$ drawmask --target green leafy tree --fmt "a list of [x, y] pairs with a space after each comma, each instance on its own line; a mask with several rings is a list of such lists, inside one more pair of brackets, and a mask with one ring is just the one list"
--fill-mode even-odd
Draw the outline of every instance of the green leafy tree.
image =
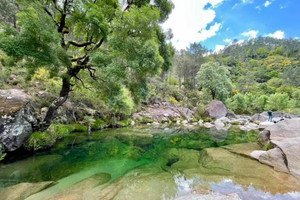
[[257, 99], [256, 97], [255, 104], [255, 109], [257, 112], [261, 112], [264, 111], [268, 102], [268, 98], [269, 99], [267, 95], [263, 95], [259, 96]]
[[299, 85], [300, 87], [300, 66], [290, 66], [285, 68], [282, 76], [284, 80], [285, 83], [290, 85], [298, 87]]
[[211, 93], [212, 99], [218, 98], [222, 100], [226, 98], [230, 93], [231, 88], [232, 86], [231, 81], [229, 77], [229, 72], [226, 67], [218, 65], [220, 64], [216, 62], [209, 62], [202, 65], [197, 75], [198, 86], [199, 88], [208, 90]]
[[300, 89], [298, 89], [294, 91], [292, 95], [292, 106], [295, 108], [300, 108]]
[[244, 95], [237, 93], [239, 94], [234, 95], [232, 98], [228, 98], [226, 101], [226, 104], [230, 109], [239, 114], [241, 114], [245, 112], [247, 108], [247, 104], [246, 99]]
[[267, 106], [266, 104], [266, 109], [271, 110], [276, 110], [278, 111], [283, 110], [287, 108], [289, 104], [289, 98], [288, 94], [284, 93], [276, 93], [271, 95], [270, 94], [268, 101]]
[[62, 87], [58, 98], [50, 105], [47, 113], [41, 124], [40, 130], [46, 130], [50, 125], [56, 111], [67, 99], [75, 83], [81, 83], [84, 87], [84, 81], [80, 76], [82, 71], [87, 72], [92, 79], [101, 82], [116, 83], [120, 92], [121, 84], [129, 88], [136, 100], [141, 96], [145, 96], [147, 92], [147, 77], [163, 70], [167, 70], [171, 63], [169, 58], [172, 54], [172, 48], [167, 44], [158, 24], [166, 20], [172, 9], [172, 3], [167, 0], [155, 0], [151, 3], [147, 0], [134, 1], [130, 0], [124, 1], [124, 5], [120, 5], [118, 0], [89, 1], [73, 0], [52, 1], [44, 0], [31, 1], [19, 0], [18, 5], [22, 11], [17, 14], [19, 30], [7, 26], [3, 27], [4, 31], [0, 32], [0, 47], [7, 55], [25, 63], [24, 66], [33, 72], [40, 67], [46, 67], [50, 70], [52, 75], [60, 76], [62, 80]]

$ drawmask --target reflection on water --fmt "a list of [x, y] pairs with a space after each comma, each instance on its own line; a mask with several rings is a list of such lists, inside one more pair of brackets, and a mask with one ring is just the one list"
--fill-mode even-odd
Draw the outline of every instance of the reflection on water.
[[291, 192], [284, 194], [277, 194], [273, 195], [267, 192], [265, 192], [261, 190], [257, 190], [252, 186], [251, 185], [246, 188], [240, 185], [236, 184], [234, 184], [232, 180], [228, 179], [227, 179], [225, 180], [224, 180], [219, 183], [210, 183], [213, 192], [217, 192], [221, 194], [227, 194], [234, 193], [238, 194], [241, 199], [250, 200], [272, 199], [273, 200], [299, 200], [300, 198], [300, 192]]
[[[105, 173], [111, 176], [110, 181], [104, 185], [94, 186], [81, 191], [78, 195], [84, 195], [90, 199], [141, 200], [170, 200], [192, 194], [218, 193], [224, 195], [235, 193], [242, 199], [300, 199], [299, 193], [289, 193], [272, 195], [264, 190], [263, 186], [269, 183], [277, 186], [277, 180], [288, 175], [280, 175], [271, 177], [270, 182], [266, 179], [260, 179], [260, 175], [244, 174], [240, 172], [247, 166], [254, 168], [261, 165], [250, 159], [242, 157], [238, 157], [219, 147], [226, 145], [253, 142], [257, 141], [257, 132], [247, 132], [231, 130], [227, 132], [206, 129], [190, 130], [174, 128], [164, 129], [128, 129], [107, 130], [93, 133], [91, 139], [81, 133], [76, 133], [66, 138], [49, 151], [38, 153], [34, 156], [13, 162], [0, 165], [0, 187], [5, 187], [23, 182], [57, 181], [56, 185], [29, 197], [28, 199], [47, 199], [51, 197], [66, 195], [65, 189], [71, 188], [75, 192], [79, 182], [84, 181], [88, 182], [90, 177], [100, 173]], [[290, 187], [282, 186], [278, 180], [278, 188], [285, 187], [280, 191], [291, 191]], [[257, 173], [264, 173], [266, 169], [272, 170], [264, 166], [260, 169], [256, 169]], [[210, 155], [202, 149], [215, 147]], [[235, 165], [231, 167], [231, 158]], [[218, 157], [212, 158], [212, 154]], [[112, 197], [106, 197], [110, 193]], [[293, 178], [287, 181], [294, 181]], [[251, 183], [255, 183], [253, 188]]]

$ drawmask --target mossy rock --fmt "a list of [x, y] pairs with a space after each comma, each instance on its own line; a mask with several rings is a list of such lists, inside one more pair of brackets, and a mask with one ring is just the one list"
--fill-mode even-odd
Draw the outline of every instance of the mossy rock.
[[126, 127], [131, 125], [132, 120], [131, 119], [127, 119], [125, 120], [124, 120], [117, 122], [118, 125], [122, 127]]
[[231, 125], [240, 125], [240, 122], [238, 121], [233, 121], [232, 120]]
[[146, 146], [151, 144], [154, 142], [154, 138], [153, 135], [149, 134], [132, 133], [128, 132], [129, 133], [122, 133], [115, 135], [116, 138], [122, 142], [129, 145], [140, 146]]
[[139, 123], [146, 123], [144, 124], [149, 123], [153, 123], [154, 121], [155, 120], [145, 117], [138, 117], [140, 118], [136, 118], [136, 121]]
[[212, 122], [214, 120], [212, 118], [208, 117], [204, 117], [203, 120], [205, 122]]
[[106, 122], [102, 119], [96, 119], [92, 126], [92, 130], [99, 130], [104, 128], [108, 126]]

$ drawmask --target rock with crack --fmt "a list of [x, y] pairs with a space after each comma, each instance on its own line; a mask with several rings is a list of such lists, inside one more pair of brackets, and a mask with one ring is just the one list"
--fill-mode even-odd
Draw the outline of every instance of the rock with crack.
[[273, 166], [276, 170], [280, 171], [287, 172], [299, 178], [300, 178], [300, 153], [299, 155], [300, 149], [300, 118], [295, 118], [293, 119], [288, 119], [267, 127], [264, 131], [260, 133], [260, 142], [263, 144], [270, 144], [276, 148], [261, 153], [253, 152], [252, 157], [257, 159], [261, 162], [268, 165]]

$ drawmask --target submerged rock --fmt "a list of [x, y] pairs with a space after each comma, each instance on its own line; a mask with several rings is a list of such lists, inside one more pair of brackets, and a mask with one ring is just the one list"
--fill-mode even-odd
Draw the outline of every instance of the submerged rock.
[[77, 183], [71, 187], [65, 190], [51, 198], [49, 199], [52, 200], [65, 200], [69, 199], [76, 200], [80, 200], [85, 198], [85, 193], [99, 185], [101, 185], [108, 182], [111, 178], [111, 175], [106, 173], [100, 173], [92, 176]]
[[151, 134], [135, 133], [128, 132], [124, 133], [120, 133], [115, 135], [117, 136], [114, 136], [122, 142], [129, 145], [143, 146], [152, 144], [154, 141], [154, 136]]
[[21, 90], [0, 90], [0, 143], [2, 143], [8, 151], [13, 151], [19, 148], [32, 133], [33, 132], [33, 128], [36, 124], [36, 119], [34, 115], [34, 109], [30, 102], [30, 98]]
[[[284, 173], [275, 171], [267, 165], [263, 165], [253, 159], [244, 156], [240, 153], [233, 153], [223, 148], [209, 148], [205, 149], [201, 152], [199, 160], [200, 166], [199, 168], [184, 170], [183, 172], [187, 178], [195, 177], [195, 176], [199, 175], [203, 181], [214, 182], [219, 182], [227, 178], [232, 179], [233, 183], [248, 186], [250, 182], [254, 188], [270, 192], [273, 194], [279, 193], [283, 193], [291, 191], [299, 191], [300, 185], [300, 180], [294, 177], [289, 174]], [[241, 144], [238, 149], [243, 149], [243, 145], [247, 148], [247, 144]], [[249, 154], [251, 148], [255, 146], [253, 146], [247, 150], [248, 154]], [[277, 185], [280, 184], [280, 187]]]
[[0, 197], [1, 200], [22, 200], [36, 193], [37, 193], [50, 186], [53, 185], [54, 182], [50, 181], [46, 182], [32, 183], [22, 183], [9, 187], [0, 189], [1, 196]]

